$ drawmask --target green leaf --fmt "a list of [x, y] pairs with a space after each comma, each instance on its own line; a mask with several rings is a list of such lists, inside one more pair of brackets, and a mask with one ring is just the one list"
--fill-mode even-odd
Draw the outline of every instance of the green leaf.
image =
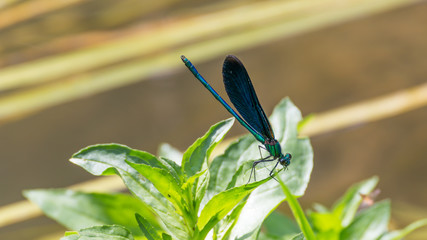
[[263, 223], [264, 229], [265, 227], [265, 232], [269, 234], [270, 235], [277, 237], [288, 237], [296, 235], [294, 234], [299, 234], [301, 231], [293, 220], [277, 211], [274, 211], [267, 217]]
[[303, 234], [304, 233], [301, 233], [297, 234], [290, 239], [292, 240], [305, 240], [306, 239]]
[[168, 144], [164, 143], [162, 144], [161, 144], [158, 151], [158, 155], [160, 156], [160, 160], [169, 170], [172, 175], [176, 178], [178, 182], [182, 182], [185, 178], [182, 171], [181, 166], [182, 159], [183, 155], [180, 151]]
[[[282, 144], [282, 151], [291, 153], [293, 157], [291, 164], [288, 169], [277, 174], [275, 178], [280, 178], [288, 187], [293, 195], [298, 196], [303, 195], [308, 184], [313, 165], [313, 154], [310, 141], [304, 138], [302, 139], [298, 138], [297, 127], [298, 122], [302, 119], [300, 111], [296, 108], [290, 100], [286, 98], [279, 103], [274, 110], [270, 120], [277, 139]], [[252, 192], [248, 199], [230, 236], [231, 239], [236, 239], [244, 237], [247, 239], [255, 239], [262, 223], [267, 216], [286, 198], [279, 184], [275, 181], [271, 181], [262, 185]], [[274, 161], [271, 165], [267, 165], [263, 177], [268, 176], [269, 171], [275, 163]], [[251, 151], [258, 152], [256, 147]], [[257, 179], [259, 172], [263, 172], [257, 170]]]
[[205, 171], [198, 172], [202, 174], [199, 174], [193, 175], [193, 177], [197, 175], [199, 175], [199, 176], [196, 180], [196, 187], [193, 187], [193, 191], [192, 196], [194, 196], [194, 212], [196, 215], [199, 211], [200, 206], [205, 195], [205, 194], [209, 179], [209, 173], [208, 169], [203, 170]]
[[308, 115], [303, 118], [298, 124], [297, 129], [299, 133], [307, 124], [311, 122], [316, 118], [316, 114], [311, 113], [311, 114]]
[[285, 195], [288, 202], [290, 208], [297, 222], [299, 227], [302, 231], [304, 235], [307, 239], [312, 240], [316, 239], [316, 238], [312, 229], [300, 205], [296, 199], [291, 193], [286, 185], [279, 179], [279, 182]]
[[303, 234], [303, 233], [294, 234], [289, 236], [288, 235], [280, 237], [279, 237], [272, 235], [261, 232], [260, 233], [257, 239], [258, 240], [306, 240], [306, 239]]
[[220, 193], [213, 197], [205, 206], [201, 212], [197, 223], [197, 227], [200, 231], [199, 239], [203, 239], [213, 227], [231, 211], [239, 202], [257, 187], [264, 183], [270, 179], [264, 179], [264, 180], [231, 189]]
[[362, 200], [360, 194], [364, 194], [368, 195], [374, 189], [378, 182], [378, 177], [375, 176], [363, 181], [352, 186], [337, 203], [334, 204], [333, 210], [333, 214], [341, 219], [341, 227], [345, 227], [349, 225], [353, 219], [355, 215]]
[[232, 126], [234, 122], [234, 118], [231, 118], [220, 122], [212, 126], [206, 134], [202, 138], [197, 139], [195, 143], [187, 149], [183, 156], [182, 167], [183, 170], [188, 177], [190, 177], [199, 172], [207, 168], [207, 162], [210, 154], [214, 147], [222, 140], [224, 136]]
[[402, 239], [409, 234], [420, 227], [427, 226], [427, 217], [426, 219], [422, 219], [412, 223], [408, 225], [408, 226], [401, 230], [398, 230], [387, 233], [382, 236], [381, 236], [380, 240], [397, 240]]
[[192, 187], [190, 186], [194, 184], [195, 184], [195, 183], [199, 177], [205, 174], [206, 174], [207, 170], [208, 169], [201, 171], [190, 177], [182, 184], [182, 188], [185, 189]]
[[185, 208], [182, 204], [184, 202], [182, 198], [183, 193], [175, 178], [165, 169], [161, 169], [147, 165], [143, 164], [137, 164], [129, 162], [127, 163], [138, 171], [142, 175], [152, 182], [158, 191], [171, 202], [172, 202], [176, 209], [179, 210], [178, 214], [182, 215]]
[[136, 219], [140, 228], [144, 235], [148, 240], [155, 240], [160, 239], [163, 232], [160, 231], [151, 225], [149, 221], [148, 221], [140, 215], [139, 214], [135, 214]]
[[389, 221], [390, 215], [390, 202], [386, 200], [377, 203], [365, 210], [359, 213], [355, 218], [352, 223], [341, 232], [340, 239], [377, 239], [383, 234], [387, 231], [387, 226]]
[[368, 194], [374, 189], [378, 181], [378, 177], [373, 177], [353, 185], [334, 205], [331, 211], [330, 211], [325, 207], [318, 204], [313, 207], [319, 212], [311, 212], [310, 215], [311, 224], [316, 231], [318, 239], [326, 239], [330, 240], [335, 239], [339, 239], [342, 229], [350, 224], [354, 217], [362, 199], [360, 195], [361, 193]]
[[[254, 159], [253, 155], [247, 154], [248, 149], [255, 149], [257, 144], [253, 136], [248, 134], [240, 138], [235, 142], [228, 147], [223, 154], [215, 158], [212, 162], [209, 168], [210, 175], [210, 179], [207, 191], [207, 200], [211, 199], [215, 195], [223, 191], [227, 190], [230, 183], [235, 175], [236, 171], [240, 168], [242, 164]], [[257, 153], [256, 157], [259, 157], [259, 153]], [[234, 184], [230, 188], [236, 185]]]
[[84, 148], [72, 156], [70, 161], [84, 168], [94, 175], [110, 175], [114, 173], [111, 170], [123, 168], [123, 170], [127, 170], [130, 168], [124, 163], [124, 159], [132, 162], [144, 164], [160, 168], [165, 168], [155, 156], [149, 153], [142, 151], [132, 149], [124, 145], [118, 144], [99, 144]]
[[177, 182], [181, 184], [184, 181], [185, 177], [180, 166], [173, 161], [163, 157], [159, 157], [161, 158], [159, 159], [168, 170], [170, 174], [174, 177]]
[[212, 150], [223, 138], [234, 122], [234, 118], [230, 118], [213, 125], [204, 136], [196, 140], [197, 141], [191, 145], [183, 155], [182, 168], [188, 180], [195, 175], [199, 175], [197, 179], [195, 179], [195, 184], [189, 188], [184, 188], [185, 194], [189, 203], [190, 208], [189, 212], [193, 212], [194, 220], [197, 216], [199, 207], [205, 194], [209, 179], [209, 172], [207, 171], [208, 165], [208, 159]]
[[124, 227], [115, 225], [109, 226], [96, 226], [88, 228], [82, 229], [75, 233], [68, 233], [64, 235], [66, 236], [60, 239], [62, 240], [106, 240], [104, 239], [113, 240], [132, 240], [134, 239], [131, 233]]
[[118, 224], [126, 227], [136, 236], [141, 235], [137, 224], [134, 219], [134, 214], [138, 213], [142, 215], [155, 227], [160, 227], [153, 213], [139, 200], [131, 196], [123, 194], [113, 194], [91, 193], [76, 192], [71, 190], [55, 189], [48, 189], [46, 190], [30, 190], [24, 191], [24, 195], [31, 201], [39, 206], [46, 215], [54, 219], [69, 229], [76, 230], [98, 225], [103, 225]]
[[[228, 239], [232, 229], [236, 223], [242, 209], [246, 202], [247, 197], [245, 197], [233, 208], [232, 212], [225, 217], [225, 218], [220, 221], [220, 223], [215, 226], [214, 231], [217, 238], [218, 239]], [[221, 226], [221, 228], [218, 227]]]
[[317, 233], [317, 237], [319, 240], [321, 239], [330, 240], [339, 239], [339, 236], [342, 229], [341, 223], [341, 219], [335, 214], [328, 212], [313, 212], [311, 213], [310, 214], [310, 221], [313, 227], [313, 228]]
[[78, 231], [66, 231], [64, 234], [65, 238], [67, 236], [75, 235], [78, 235]]
[[165, 240], [172, 240], [172, 237], [169, 235], [165, 233], [162, 234], [162, 239]]
[[127, 161], [139, 164], [145, 164], [151, 166], [168, 170], [156, 157], [148, 153], [132, 149], [126, 146], [117, 144], [101, 144], [88, 147], [73, 155], [70, 161], [82, 167], [94, 175], [109, 175], [115, 173], [121, 177], [128, 189], [156, 213], [174, 236], [175, 238], [184, 239], [188, 237], [186, 228], [183, 224], [183, 219], [176, 211], [172, 204], [153, 186], [154, 185], [139, 173], [126, 162]]

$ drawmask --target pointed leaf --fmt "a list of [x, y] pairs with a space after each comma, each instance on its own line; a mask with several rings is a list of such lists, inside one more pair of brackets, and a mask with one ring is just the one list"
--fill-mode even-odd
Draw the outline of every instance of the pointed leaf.
[[316, 238], [312, 229], [300, 205], [296, 199], [291, 193], [287, 186], [279, 179], [279, 182], [286, 197], [288, 204], [299, 227], [303, 233], [306, 238], [312, 240], [316, 239]]
[[160, 156], [160, 160], [169, 170], [172, 175], [176, 178], [178, 182], [182, 182], [185, 177], [183, 174], [181, 167], [181, 163], [183, 155], [181, 152], [170, 145], [165, 143], [164, 143], [162, 144], [161, 144], [158, 151], [158, 155]]
[[70, 161], [84, 168], [91, 173], [95, 175], [109, 175], [115, 173], [119, 175], [131, 192], [140, 199], [157, 214], [170, 231], [177, 238], [184, 238], [188, 237], [183, 221], [182, 217], [176, 213], [175, 209], [171, 203], [154, 187], [152, 183], [145, 178], [127, 163], [125, 160], [135, 163], [144, 164], [159, 168], [168, 169], [154, 156], [148, 153], [132, 149], [126, 146], [117, 144], [101, 144], [87, 147], [76, 153]]
[[398, 230], [387, 233], [385, 235], [381, 236], [380, 240], [396, 240], [403, 239], [404, 237], [412, 232], [417, 229], [421, 227], [427, 226], [427, 217], [426, 219], [422, 219], [412, 223], [408, 225], [408, 226], [401, 230]]
[[112, 240], [132, 240], [134, 239], [131, 233], [124, 227], [115, 225], [109, 226], [96, 226], [80, 230], [74, 233], [68, 233], [60, 240], [101, 240], [105, 239]]
[[173, 204], [177, 210], [181, 210], [177, 213], [181, 215], [184, 208], [185, 209], [182, 205], [183, 201], [182, 197], [183, 193], [175, 178], [169, 172], [164, 169], [161, 169], [143, 164], [137, 164], [129, 162], [127, 163], [149, 180], [155, 186], [157, 190]]
[[[197, 215], [202, 199], [204, 198], [209, 179], [209, 172], [207, 171], [208, 165], [208, 159], [212, 150], [220, 142], [231, 127], [234, 122], [234, 118], [230, 118], [213, 125], [205, 135], [197, 140], [193, 145], [188, 148], [183, 157], [182, 166], [183, 171], [188, 179], [195, 175], [200, 176], [195, 180], [195, 185], [190, 188], [185, 188], [185, 195], [190, 197], [189, 201], [191, 201], [190, 206], [192, 206], [190, 211]], [[206, 171], [200, 175], [201, 171]]]
[[162, 163], [168, 170], [170, 174], [174, 177], [176, 181], [180, 184], [184, 181], [185, 177], [182, 171], [181, 166], [178, 165], [173, 161], [163, 157], [159, 157], [161, 158], [159, 159]]
[[390, 201], [382, 201], [375, 204], [369, 208], [361, 212], [355, 218], [348, 227], [343, 230], [340, 235], [340, 239], [377, 239], [383, 234], [387, 231], [387, 226], [389, 221], [390, 215]]
[[157, 229], [151, 225], [149, 221], [148, 221], [140, 215], [139, 214], [135, 214], [136, 219], [140, 228], [144, 235], [148, 240], [156, 240], [161, 238], [162, 232]]
[[341, 219], [341, 227], [345, 227], [349, 225], [353, 219], [355, 215], [362, 200], [360, 194], [369, 194], [374, 189], [378, 182], [378, 177], [375, 176], [363, 181], [352, 186], [337, 203], [334, 204], [333, 210], [333, 214]]
[[210, 230], [234, 208], [240, 201], [257, 187], [264, 183], [270, 179], [264, 179], [264, 180], [246, 185], [234, 188], [220, 193], [212, 198], [206, 205], [201, 212], [197, 224], [197, 226], [200, 231], [200, 236], [206, 236]]
[[152, 226], [160, 227], [153, 213], [139, 200], [131, 196], [123, 194], [112, 194], [90, 193], [76, 192], [71, 190], [55, 189], [47, 189], [45, 190], [28, 190], [24, 192], [25, 197], [39, 206], [45, 214], [70, 229], [77, 230], [98, 225], [118, 224], [127, 227], [136, 236], [141, 235], [138, 227], [136, 223], [133, 219], [134, 213], [143, 214]]
[[232, 126], [234, 122], [234, 118], [230, 118], [213, 125], [205, 135], [197, 140], [194, 144], [187, 149], [183, 156], [182, 167], [187, 176], [189, 177], [193, 175], [207, 167], [207, 161], [210, 154], [214, 147], [222, 140], [224, 136]]
[[[214, 230], [217, 237], [217, 239], [228, 239], [232, 229], [236, 223], [242, 209], [246, 202], [247, 197], [245, 197], [235, 206], [231, 213], [226, 216], [225, 218], [220, 221], [220, 223], [215, 226]], [[219, 224], [221, 228], [218, 226]]]

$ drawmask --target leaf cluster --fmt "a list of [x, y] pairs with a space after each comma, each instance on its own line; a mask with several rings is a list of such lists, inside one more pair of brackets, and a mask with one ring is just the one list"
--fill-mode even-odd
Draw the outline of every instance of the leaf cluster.
[[[212, 150], [223, 138], [234, 122], [233, 118], [214, 124], [205, 135], [196, 140], [183, 154], [166, 143], [161, 146], [157, 156], [119, 144], [100, 144], [87, 147], [73, 155], [70, 161], [96, 176], [117, 175], [121, 178], [131, 194], [87, 193], [63, 189], [31, 190], [24, 192], [25, 196], [38, 205], [49, 216], [73, 231], [66, 233], [62, 240], [87, 239], [147, 239], [151, 240], [164, 239], [333, 239], [393, 239], [391, 233], [386, 234], [389, 217], [389, 201], [382, 201], [361, 212], [356, 211], [362, 201], [360, 194], [371, 192], [378, 180], [373, 178], [354, 186], [329, 210], [319, 205], [306, 217], [296, 199], [303, 195], [308, 184], [313, 165], [313, 154], [309, 139], [297, 137], [297, 125], [302, 119], [301, 114], [289, 99], [284, 99], [276, 106], [270, 119], [277, 139], [281, 144], [283, 151], [291, 153], [293, 157], [291, 165], [284, 171], [279, 170], [274, 177], [279, 181], [270, 180], [269, 173], [275, 162], [263, 165], [256, 169], [258, 179], [264, 180], [247, 184], [253, 161], [259, 159], [258, 142], [250, 135], [244, 136], [230, 145], [223, 154], [209, 161]], [[286, 199], [295, 217], [295, 222], [284, 216], [273, 212]], [[264, 222], [264, 231], [260, 232]]]

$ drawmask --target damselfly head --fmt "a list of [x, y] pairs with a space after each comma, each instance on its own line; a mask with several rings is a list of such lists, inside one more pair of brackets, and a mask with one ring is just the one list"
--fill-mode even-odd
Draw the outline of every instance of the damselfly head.
[[286, 155], [281, 155], [283, 156], [279, 159], [279, 163], [286, 168], [286, 167], [290, 165], [292, 157], [293, 156], [289, 153], [284, 154]]

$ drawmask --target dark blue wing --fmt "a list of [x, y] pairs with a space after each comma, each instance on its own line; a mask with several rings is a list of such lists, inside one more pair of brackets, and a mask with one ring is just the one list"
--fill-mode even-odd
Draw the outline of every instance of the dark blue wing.
[[274, 139], [274, 134], [270, 124], [260, 104], [248, 74], [245, 68], [238, 58], [232, 55], [228, 55], [225, 60], [223, 66], [223, 79], [226, 91], [231, 101], [244, 120], [265, 138]]

